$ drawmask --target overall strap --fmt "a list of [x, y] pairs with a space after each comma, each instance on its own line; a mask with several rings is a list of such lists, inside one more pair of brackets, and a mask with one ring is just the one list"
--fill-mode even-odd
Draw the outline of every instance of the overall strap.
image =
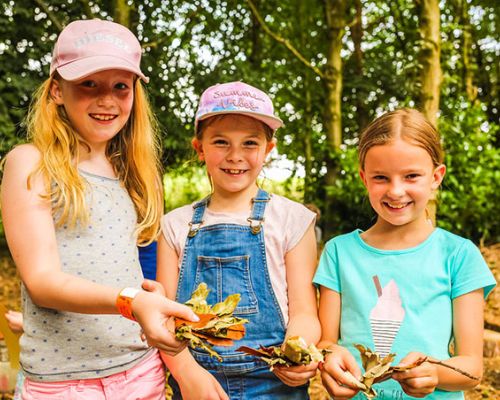
[[256, 196], [252, 200], [252, 209], [251, 216], [247, 220], [249, 221], [251, 230], [254, 235], [260, 233], [264, 219], [264, 214], [265, 208], [267, 204], [270, 200], [270, 195], [265, 191], [259, 188]]
[[203, 217], [210, 198], [208, 195], [207, 197], [198, 202], [193, 205], [194, 210], [192, 219], [189, 223], [189, 227], [190, 227], [188, 235], [190, 237], [194, 237], [198, 232], [203, 222]]

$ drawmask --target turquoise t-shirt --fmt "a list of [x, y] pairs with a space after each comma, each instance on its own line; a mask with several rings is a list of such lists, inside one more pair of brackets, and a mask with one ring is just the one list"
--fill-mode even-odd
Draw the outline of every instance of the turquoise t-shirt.
[[[341, 294], [342, 299], [339, 344], [347, 348], [362, 365], [359, 353], [353, 344], [362, 344], [382, 354], [396, 353], [395, 365], [410, 352], [417, 351], [440, 360], [449, 359], [448, 346], [452, 336], [452, 302], [454, 298], [483, 287], [485, 298], [495, 285], [495, 280], [477, 247], [470, 241], [437, 227], [424, 242], [415, 247], [401, 250], [381, 250], [370, 246], [363, 241], [358, 230], [334, 238], [327, 243], [322, 254], [318, 268], [313, 280], [315, 284], [324, 286]], [[403, 392], [398, 382], [392, 379], [374, 386], [378, 394], [377, 399], [414, 399]], [[426, 399], [463, 399], [463, 393], [437, 390]], [[364, 395], [360, 393], [355, 398], [363, 399]]]

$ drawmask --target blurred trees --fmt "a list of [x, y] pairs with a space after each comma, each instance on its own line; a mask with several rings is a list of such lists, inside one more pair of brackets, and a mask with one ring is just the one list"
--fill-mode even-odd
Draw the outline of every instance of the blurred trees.
[[450, 175], [445, 178], [438, 213], [438, 222], [449, 229], [477, 240], [499, 241], [499, 224], [492, 224], [491, 216], [500, 215], [498, 190], [499, 156], [498, 146], [500, 45], [498, 41], [500, 3], [494, 0], [447, 0], [439, 2], [435, 0], [396, 0], [389, 2], [377, 0], [286, 0], [248, 0], [244, 2], [232, 0], [147, 0], [143, 2], [87, 0], [2, 0], [0, 19], [0, 156], [24, 138], [22, 122], [33, 90], [48, 74], [51, 50], [58, 33], [68, 22], [80, 18], [109, 18], [128, 26], [139, 38], [144, 47], [143, 68], [151, 79], [148, 90], [161, 126], [164, 146], [164, 164], [167, 170], [180, 169], [193, 155], [189, 144], [192, 134], [192, 122], [199, 94], [214, 83], [241, 79], [270, 93], [286, 126], [278, 131], [279, 154], [295, 163], [294, 175], [304, 171], [304, 201], [316, 203], [323, 211], [322, 224], [327, 237], [357, 227], [366, 227], [373, 217], [357, 175], [355, 148], [359, 133], [377, 114], [403, 106], [417, 107], [436, 116], [446, 148]]

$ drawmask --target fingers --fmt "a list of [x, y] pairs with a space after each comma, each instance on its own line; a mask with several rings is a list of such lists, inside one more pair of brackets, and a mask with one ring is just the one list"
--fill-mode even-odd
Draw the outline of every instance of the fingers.
[[346, 399], [354, 397], [359, 391], [346, 386], [343, 386], [335, 379], [328, 373], [326, 371], [322, 371], [321, 376], [323, 385], [330, 395], [336, 399]]
[[283, 382], [289, 386], [300, 386], [306, 384], [310, 379], [316, 375], [316, 371], [318, 366], [317, 362], [316, 362], [305, 365], [288, 367], [280, 366], [274, 368], [273, 371]]
[[[439, 380], [438, 379], [437, 370], [436, 366], [426, 362], [407, 371], [394, 373], [391, 377], [399, 382], [404, 392], [409, 395], [415, 397], [423, 397], [433, 392], [438, 384]], [[407, 365], [412, 363], [423, 355], [419, 353], [411, 353], [401, 361], [400, 365]]]
[[148, 345], [155, 347], [159, 349], [168, 355], [173, 356], [177, 355], [180, 352], [188, 345], [187, 341], [181, 341], [177, 340], [174, 336], [167, 332], [167, 334], [159, 337], [150, 337], [146, 336]]
[[23, 320], [22, 313], [16, 311], [10, 310], [8, 310], [4, 315], [7, 321], [9, 328], [15, 333], [22, 333], [23, 331]]
[[142, 284], [141, 286], [144, 290], [149, 292], [161, 294], [163, 296], [165, 296], [165, 291], [163, 285], [159, 282], [147, 279], [145, 279]]
[[166, 305], [165, 310], [168, 316], [173, 316], [185, 319], [191, 321], [195, 322], [199, 321], [199, 317], [187, 306], [173, 301], [168, 299], [166, 299], [168, 303]]
[[348, 370], [346, 372], [345, 367], [337, 363], [327, 363], [323, 365], [323, 371], [334, 377], [335, 381], [340, 385], [344, 387], [349, 387], [356, 390], [358, 387], [354, 380], [357, 379], [354, 377], [362, 375], [358, 372], [355, 376], [354, 373]]

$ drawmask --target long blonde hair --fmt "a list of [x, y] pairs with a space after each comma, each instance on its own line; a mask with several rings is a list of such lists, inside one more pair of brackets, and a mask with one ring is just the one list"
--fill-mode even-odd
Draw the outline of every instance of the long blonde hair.
[[[32, 177], [40, 173], [46, 182], [46, 193], [43, 197], [51, 202], [53, 213], [56, 217], [56, 226], [66, 225], [73, 227], [78, 223], [87, 224], [89, 220], [89, 211], [85, 200], [86, 180], [80, 176], [75, 162], [79, 155], [79, 144], [86, 144], [72, 126], [63, 107], [56, 104], [49, 93], [54, 77], [50, 77], [36, 91], [26, 119], [29, 138], [41, 153], [40, 162], [28, 178], [28, 189]], [[106, 154], [119, 178], [133, 201], [138, 217], [136, 231], [139, 243], [148, 243], [155, 239], [158, 233], [160, 220], [163, 210], [160, 170], [160, 147], [157, 134], [157, 123], [152, 112], [145, 92], [139, 79], [134, 83], [134, 100], [131, 115], [123, 129], [108, 143]]]

